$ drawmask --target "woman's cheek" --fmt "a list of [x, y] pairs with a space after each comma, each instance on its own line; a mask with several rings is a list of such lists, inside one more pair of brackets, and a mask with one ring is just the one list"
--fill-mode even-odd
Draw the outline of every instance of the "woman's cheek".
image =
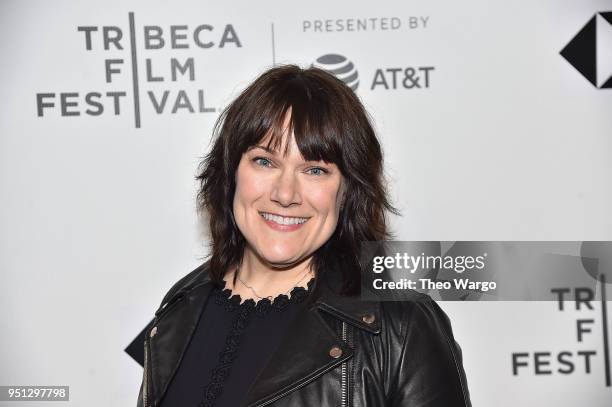
[[330, 182], [329, 184], [318, 188], [315, 193], [315, 196], [313, 196], [313, 201], [317, 203], [320, 209], [321, 210], [330, 213], [334, 213], [337, 206], [339, 202], [338, 197], [339, 187], [337, 183]]

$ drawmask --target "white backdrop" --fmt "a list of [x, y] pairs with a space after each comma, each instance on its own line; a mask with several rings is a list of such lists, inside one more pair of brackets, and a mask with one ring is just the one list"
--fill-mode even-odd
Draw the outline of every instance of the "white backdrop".
[[[339, 54], [354, 64], [360, 78], [357, 92], [371, 114], [384, 147], [392, 197], [404, 216], [391, 218], [397, 240], [612, 240], [612, 89], [597, 89], [559, 53], [595, 14], [612, 10], [612, 1], [549, 1], [369, 2], [312, 0], [308, 2], [118, 1], [0, 1], [2, 96], [0, 106], [0, 271], [3, 281], [0, 302], [0, 385], [70, 385], [71, 400], [58, 406], [135, 406], [143, 369], [122, 351], [147, 322], [171, 284], [199, 264], [205, 253], [206, 231], [195, 215], [196, 165], [208, 147], [212, 126], [220, 111], [258, 74], [275, 63], [311, 64], [324, 55]], [[612, 400], [612, 388], [605, 386], [600, 308], [559, 311], [556, 303], [441, 303], [453, 321], [456, 337], [463, 349], [473, 406], [605, 406]], [[597, 86], [612, 75], [612, 26], [601, 15], [597, 19]], [[551, 375], [534, 375], [533, 352], [551, 352]], [[557, 353], [570, 351], [576, 368], [569, 374], [558, 374]], [[512, 375], [512, 352], [529, 352], [531, 364]], [[576, 319], [593, 318], [592, 332], [577, 342]], [[588, 373], [577, 351], [595, 351]], [[172, 60], [188, 69], [172, 81]], [[164, 43], [162, 49], [147, 48], [145, 26], [150, 27], [149, 46], [159, 46], [159, 29]], [[134, 37], [130, 29], [130, 12], [133, 18]]]

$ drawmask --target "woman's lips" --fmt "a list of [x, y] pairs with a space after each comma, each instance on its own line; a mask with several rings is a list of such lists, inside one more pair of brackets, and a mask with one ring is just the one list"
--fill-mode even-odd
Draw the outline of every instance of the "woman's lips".
[[[279, 231], [288, 232], [297, 230], [307, 223], [310, 218], [300, 218], [306, 220], [302, 223], [286, 224], [281, 224], [271, 219], [267, 219], [264, 217], [264, 213], [260, 212], [260, 216], [269, 227], [275, 230]], [[270, 214], [267, 211], [266, 214]], [[274, 215], [277, 216], [279, 215]]]

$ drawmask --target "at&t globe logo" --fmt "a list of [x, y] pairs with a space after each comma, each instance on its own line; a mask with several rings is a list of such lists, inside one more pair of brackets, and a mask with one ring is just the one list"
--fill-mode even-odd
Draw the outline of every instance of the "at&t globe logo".
[[318, 58], [312, 66], [322, 69], [332, 74], [342, 81], [354, 91], [357, 90], [359, 83], [359, 75], [357, 70], [353, 63], [343, 56], [338, 54], [327, 54]]

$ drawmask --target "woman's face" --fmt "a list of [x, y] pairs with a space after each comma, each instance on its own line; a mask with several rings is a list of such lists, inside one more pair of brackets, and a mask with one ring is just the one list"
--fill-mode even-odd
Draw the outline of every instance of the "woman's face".
[[[266, 151], [267, 139], [262, 140], [259, 145], [252, 147], [243, 154], [236, 172], [236, 190], [233, 202], [233, 212], [238, 227], [248, 243], [247, 250], [252, 250], [262, 259], [276, 267], [286, 267], [299, 262], [309, 257], [330, 238], [336, 228], [344, 186], [343, 178], [337, 166], [332, 163], [305, 161], [298, 149], [293, 136], [289, 140], [289, 150], [286, 157], [282, 156], [284, 145], [277, 151]], [[287, 142], [286, 136], [283, 143]]]

